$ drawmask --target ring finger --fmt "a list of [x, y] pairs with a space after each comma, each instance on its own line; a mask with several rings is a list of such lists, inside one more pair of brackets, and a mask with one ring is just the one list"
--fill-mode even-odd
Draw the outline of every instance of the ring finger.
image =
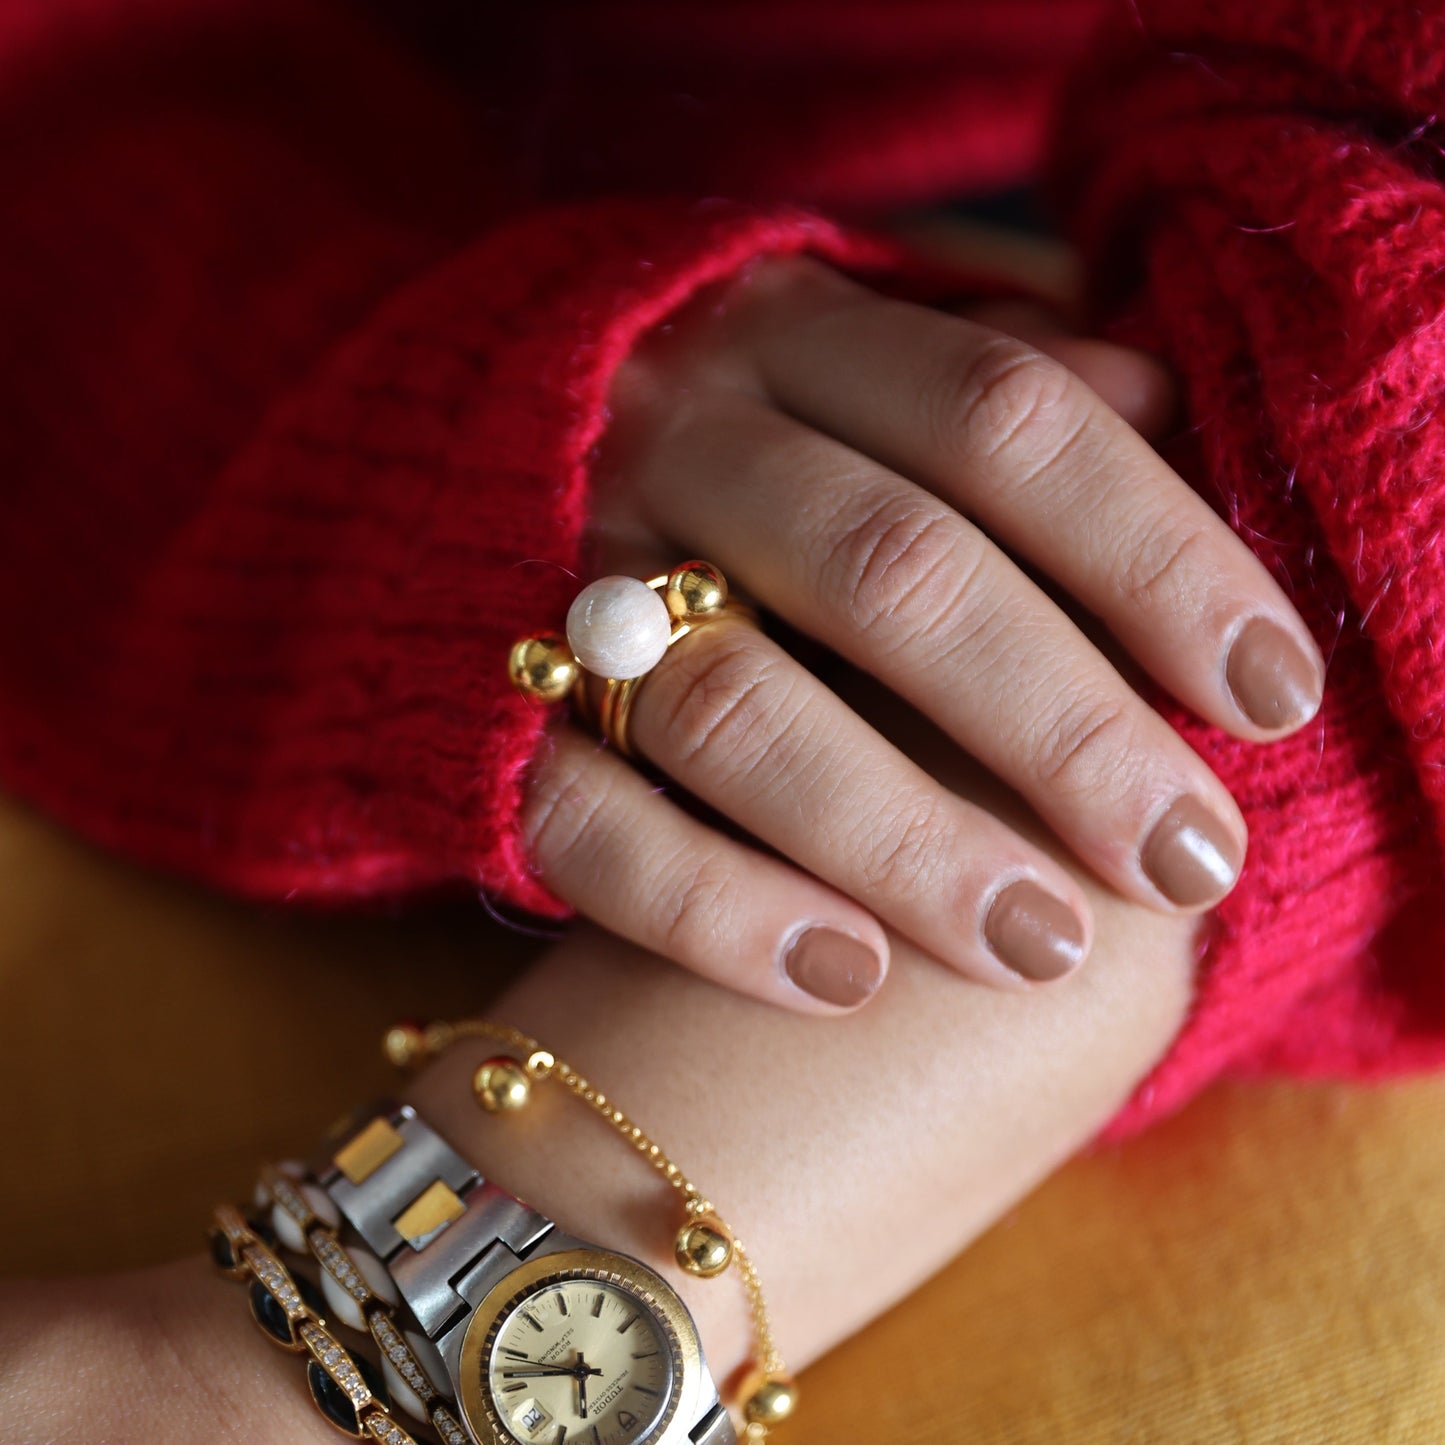
[[863, 908], [803, 872], [715, 830], [654, 789], [636, 767], [569, 722], [551, 729], [529, 778], [521, 820], [530, 858], [548, 888], [598, 924], [725, 987], [799, 1011], [832, 1014], [859, 1006], [874, 994], [886, 974], [890, 952], [885, 931]]

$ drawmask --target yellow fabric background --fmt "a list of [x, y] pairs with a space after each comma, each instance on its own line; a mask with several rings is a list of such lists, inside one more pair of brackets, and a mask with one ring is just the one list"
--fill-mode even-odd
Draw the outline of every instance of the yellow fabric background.
[[[1440, 1445], [1445, 1427], [1445, 1079], [1374, 1089], [1284, 1086], [1218, 1088], [1148, 1135], [1110, 1154], [1075, 1160], [920, 1292], [804, 1374], [804, 1410], [779, 1445], [883, 1440], [1006, 1445], [1237, 1445]], [[0, 1192], [0, 1269], [10, 1274], [79, 1271], [156, 1260], [197, 1248], [211, 1203], [247, 1192], [256, 1161], [304, 1147], [343, 1108], [388, 1084], [375, 1042], [393, 1016], [480, 1006], [497, 974], [535, 945], [477, 921], [475, 910], [421, 923], [269, 917], [187, 891], [98, 856], [11, 806], [0, 804], [0, 1016], [6, 1024], [3, 1063], [4, 1190]], [[333, 1030], [296, 1028], [294, 1007], [328, 990], [336, 997]]]

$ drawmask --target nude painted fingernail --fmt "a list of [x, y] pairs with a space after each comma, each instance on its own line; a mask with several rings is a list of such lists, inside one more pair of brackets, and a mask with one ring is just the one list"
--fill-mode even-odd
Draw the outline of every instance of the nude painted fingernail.
[[1154, 827], [1141, 849], [1141, 866], [1158, 889], [1176, 905], [1188, 907], [1220, 899], [1235, 885], [1245, 852], [1231, 830], [1197, 796], [1182, 794]]
[[1315, 714], [1322, 700], [1324, 680], [1318, 660], [1308, 654], [1285, 628], [1267, 617], [1257, 617], [1244, 627], [1230, 650], [1226, 670], [1227, 681], [1234, 698], [1246, 716], [1259, 727], [1299, 726]]
[[854, 937], [828, 927], [816, 926], [803, 931], [789, 948], [784, 959], [786, 972], [795, 984], [811, 995], [833, 1005], [852, 1008], [870, 998], [881, 984], [885, 970], [883, 960], [875, 950]]
[[984, 935], [991, 949], [1010, 969], [1028, 979], [1042, 982], [1060, 977], [1076, 968], [1084, 956], [1085, 930], [1082, 922], [1070, 905], [1027, 878], [1008, 885], [996, 896], [984, 921]]

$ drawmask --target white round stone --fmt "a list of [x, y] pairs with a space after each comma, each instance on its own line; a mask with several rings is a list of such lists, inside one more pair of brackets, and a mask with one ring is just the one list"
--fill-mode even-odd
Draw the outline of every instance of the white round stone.
[[641, 676], [654, 667], [666, 652], [672, 624], [662, 595], [639, 578], [615, 575], [597, 579], [578, 593], [567, 614], [566, 629], [568, 643], [581, 666], [602, 677], [621, 679]]

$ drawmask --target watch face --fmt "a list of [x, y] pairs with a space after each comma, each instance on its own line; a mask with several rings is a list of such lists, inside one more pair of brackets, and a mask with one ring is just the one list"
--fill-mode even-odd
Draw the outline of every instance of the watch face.
[[558, 1273], [529, 1284], [499, 1310], [479, 1362], [484, 1372], [483, 1393], [495, 1424], [523, 1445], [640, 1445], [656, 1437], [676, 1409], [681, 1369], [676, 1333], [648, 1293], [607, 1272], [592, 1270], [580, 1274]]

